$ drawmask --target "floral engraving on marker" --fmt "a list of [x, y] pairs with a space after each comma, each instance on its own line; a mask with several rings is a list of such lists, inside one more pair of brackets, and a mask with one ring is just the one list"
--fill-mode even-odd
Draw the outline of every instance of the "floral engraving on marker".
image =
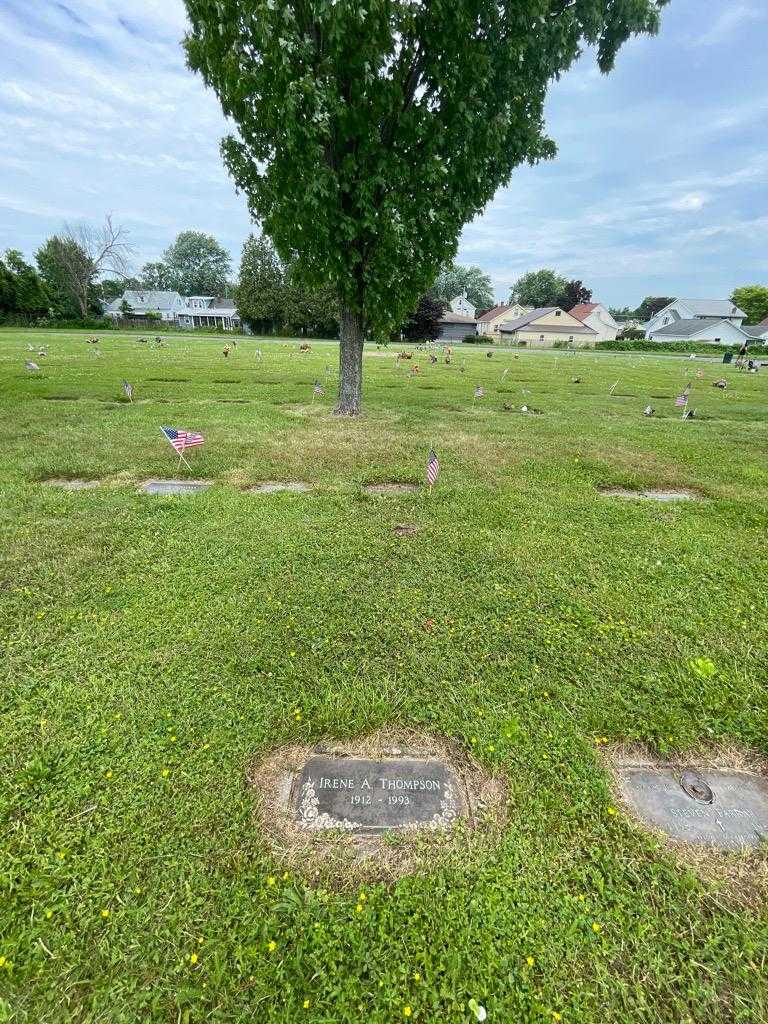
[[301, 793], [301, 799], [299, 807], [300, 822], [302, 829], [316, 831], [335, 829], [352, 830], [358, 826], [347, 819], [337, 819], [326, 813], [319, 813], [319, 800], [315, 791], [315, 781], [310, 779], [304, 783]]

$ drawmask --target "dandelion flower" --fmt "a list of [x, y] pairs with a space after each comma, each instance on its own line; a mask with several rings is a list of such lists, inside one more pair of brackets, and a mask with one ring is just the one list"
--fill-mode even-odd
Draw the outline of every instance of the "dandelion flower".
[[602, 928], [602, 926], [597, 922], [593, 922], [592, 926], [592, 930], [596, 933], [597, 933], [601, 932]]
[[303, 1002], [303, 1008], [307, 1010], [310, 1006], [310, 1000], [306, 998]]
[[535, 962], [535, 961], [534, 957], [530, 956], [529, 955], [526, 959], [526, 964], [530, 967], [534, 966]]
[[195, 951], [190, 955], [189, 959], [191, 964], [193, 965], [197, 963], [198, 961], [198, 955]]
[[421, 979], [421, 974], [418, 972], [414, 972], [413, 977], [414, 981], [419, 982]]
[[277, 947], [277, 943], [273, 940], [271, 940], [268, 944], [268, 951], [271, 953], [275, 951]]
[[403, 1015], [406, 1017], [410, 1017], [412, 1014], [412, 1008], [408, 1005], [406, 1005], [403, 1009]]
[[274, 886], [276, 883], [276, 878], [273, 876], [269, 876], [267, 880], [268, 887], [269, 886]]
[[161, 776], [164, 778], [168, 777], [169, 773], [169, 769], [168, 768], [164, 768], [161, 773]]
[[613, 807], [609, 806], [607, 809], [607, 813], [610, 815], [615, 815], [617, 810]]
[[107, 909], [102, 909], [101, 912], [101, 916], [104, 920], [110, 916], [110, 911]]

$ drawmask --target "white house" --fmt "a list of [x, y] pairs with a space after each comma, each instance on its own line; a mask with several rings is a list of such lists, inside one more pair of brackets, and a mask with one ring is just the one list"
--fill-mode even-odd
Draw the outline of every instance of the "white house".
[[569, 311], [571, 315], [593, 330], [596, 335], [595, 341], [615, 340], [619, 327], [608, 309], [600, 303], [590, 303], [577, 304]]
[[449, 307], [452, 312], [469, 318], [473, 320], [476, 318], [476, 307], [469, 301], [465, 292], [461, 295], [456, 297], [450, 302]]
[[659, 341], [693, 341], [729, 344], [749, 341], [752, 336], [729, 318], [702, 317], [677, 319], [656, 329], [651, 334], [646, 330], [646, 337]]
[[186, 298], [174, 291], [136, 290], [126, 290], [121, 297], [108, 304], [105, 309], [105, 315], [119, 320], [123, 315], [122, 307], [125, 302], [129, 308], [128, 316], [142, 317], [150, 313], [159, 314], [163, 323], [173, 323], [186, 328], [206, 327], [228, 330], [241, 328], [241, 321], [232, 299], [209, 296], [193, 296]]
[[739, 328], [747, 315], [729, 300], [711, 300], [683, 299], [679, 298], [674, 300], [649, 319], [645, 329], [647, 338], [653, 338], [658, 331], [678, 321], [688, 320], [727, 321]]
[[234, 300], [220, 297], [207, 297], [195, 296], [187, 300], [188, 305], [178, 311], [177, 322], [180, 327], [189, 328], [206, 327], [227, 330], [240, 329], [241, 321], [236, 309]]
[[178, 312], [185, 306], [186, 300], [176, 291], [140, 290], [126, 290], [121, 297], [117, 298], [107, 305], [105, 309], [105, 315], [117, 320], [124, 315], [120, 307], [125, 303], [130, 307], [129, 315], [140, 316], [150, 313], [157, 313], [163, 322], [175, 322]]

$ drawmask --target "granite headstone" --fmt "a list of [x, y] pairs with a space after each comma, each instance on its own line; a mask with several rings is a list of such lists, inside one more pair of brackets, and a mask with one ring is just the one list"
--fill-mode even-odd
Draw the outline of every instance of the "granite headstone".
[[757, 847], [768, 835], [768, 780], [753, 774], [731, 770], [680, 771], [637, 766], [620, 768], [618, 775], [623, 799], [642, 821], [665, 832], [675, 840], [727, 850], [738, 850], [744, 847]]
[[463, 786], [456, 772], [441, 760], [403, 757], [376, 760], [356, 757], [337, 757], [317, 754], [309, 758], [294, 782], [291, 797], [293, 813], [299, 826], [308, 831], [339, 829], [350, 833], [376, 835], [392, 830], [423, 829], [446, 830], [458, 819], [467, 816], [467, 804]]

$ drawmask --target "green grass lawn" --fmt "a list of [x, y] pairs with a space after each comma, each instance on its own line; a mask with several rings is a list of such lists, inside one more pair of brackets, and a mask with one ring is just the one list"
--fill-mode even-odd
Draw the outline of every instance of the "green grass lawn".
[[[665, 758], [710, 743], [767, 754], [768, 372], [749, 376], [719, 363], [649, 356], [457, 351], [450, 367], [417, 354], [419, 378], [394, 368], [394, 352], [365, 351], [365, 417], [352, 422], [332, 417], [334, 380], [313, 403], [312, 382], [336, 371], [336, 346], [243, 340], [226, 360], [221, 337], [171, 336], [165, 349], [148, 348], [129, 335], [103, 335], [98, 357], [83, 335], [0, 332], [1, 615], [3, 643], [0, 913], [0, 1022], [227, 1022], [471, 1022], [470, 998], [485, 1006], [493, 1022], [758, 1022], [768, 1020], [768, 919], [761, 901], [740, 899], [716, 873], [707, 881], [613, 807], [610, 779], [594, 739], [645, 744]], [[352, 737], [387, 727], [414, 728], [460, 740], [483, 767], [508, 779], [510, 816], [499, 843], [471, 845], [464, 857], [396, 882], [367, 884], [361, 913], [357, 885], [322, 875], [311, 886], [274, 856], [256, 825], [245, 773], [253, 758], [282, 745]], [[188, 453], [195, 477], [216, 481], [203, 495], [164, 499], [137, 493], [143, 479], [177, 476], [174, 454], [158, 432], [162, 424], [202, 431], [206, 444]], [[430, 443], [443, 466], [436, 493], [371, 499], [361, 485], [384, 481], [422, 481]], [[602, 498], [598, 486], [692, 487], [705, 501], [667, 504]], [[311, 494], [249, 495], [246, 486], [270, 478], [308, 481]], [[682, 423], [673, 398], [700, 367], [692, 402], [701, 418]], [[61, 477], [99, 478], [98, 489], [70, 493], [40, 482]], [[395, 538], [392, 527], [405, 521], [422, 527], [413, 538]], [[688, 663], [711, 658], [716, 674], [702, 679]], [[120, 399], [123, 378], [135, 385], [133, 406]], [[502, 409], [525, 403], [543, 410], [539, 417]], [[24, 371], [26, 357], [42, 364], [39, 376]], [[724, 394], [710, 386], [722, 374], [729, 382]], [[47, 358], [26, 351], [43, 340]], [[488, 394], [473, 407], [476, 383]]]

